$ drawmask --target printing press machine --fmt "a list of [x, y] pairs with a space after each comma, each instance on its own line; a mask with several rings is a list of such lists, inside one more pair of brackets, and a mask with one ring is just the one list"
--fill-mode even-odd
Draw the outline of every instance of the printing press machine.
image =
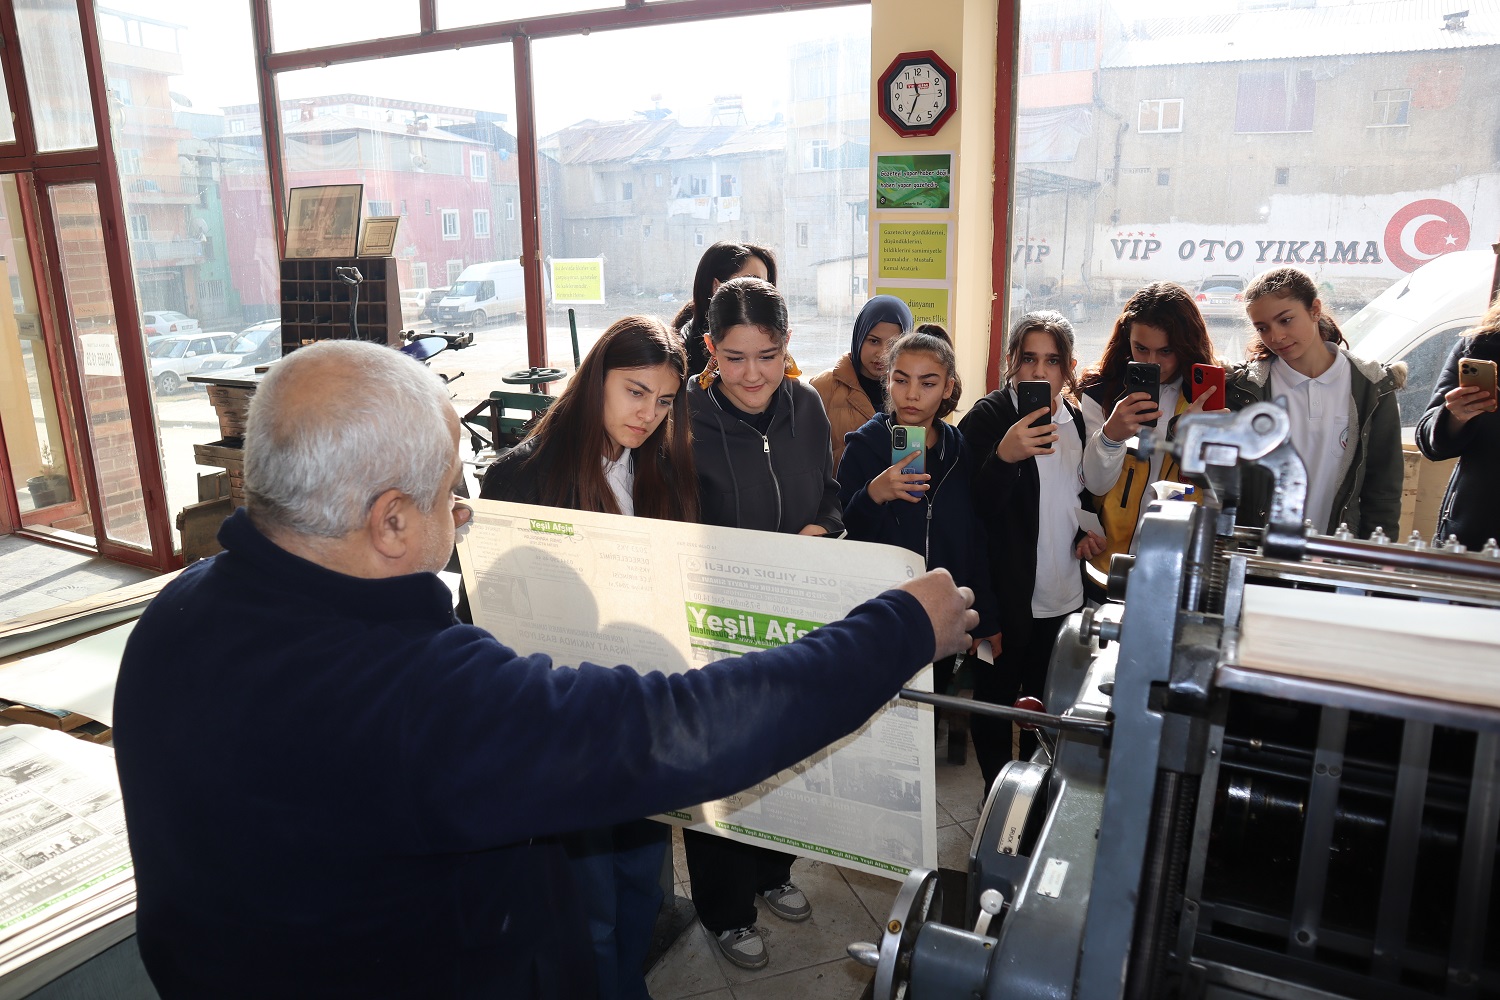
[[[1286, 410], [1262, 402], [1242, 411], [1185, 416], [1170, 443], [1141, 439], [1135, 454], [1168, 447], [1207, 502], [1161, 501], [1142, 519], [1133, 556], [1117, 556], [1109, 578], [1110, 603], [1072, 618], [1054, 650], [1043, 714], [1000, 707], [990, 713], [1039, 723], [1043, 745], [1033, 760], [1009, 763], [989, 792], [971, 849], [965, 927], [944, 925], [937, 873], [917, 868], [902, 885], [879, 943], [850, 945], [851, 957], [875, 968], [874, 1000], [948, 998], [1315, 998], [1500, 997], [1500, 889], [1496, 888], [1497, 833], [1500, 829], [1500, 709], [1247, 668], [1238, 663], [1246, 582], [1367, 596], [1372, 616], [1388, 600], [1500, 608], [1500, 552], [1464, 553], [1459, 547], [1317, 535], [1304, 528], [1305, 468], [1289, 443]], [[1243, 475], [1254, 464], [1275, 482], [1269, 526], [1252, 530], [1233, 525]]]

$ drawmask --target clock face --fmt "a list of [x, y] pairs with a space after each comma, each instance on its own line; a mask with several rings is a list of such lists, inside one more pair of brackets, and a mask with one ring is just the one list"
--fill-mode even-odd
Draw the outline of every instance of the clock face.
[[956, 110], [956, 74], [934, 51], [900, 53], [880, 77], [878, 87], [880, 116], [899, 134], [905, 136], [935, 135]]
[[930, 125], [941, 117], [949, 106], [950, 80], [928, 60], [906, 64], [890, 82], [888, 98], [892, 114], [909, 127], [919, 128]]

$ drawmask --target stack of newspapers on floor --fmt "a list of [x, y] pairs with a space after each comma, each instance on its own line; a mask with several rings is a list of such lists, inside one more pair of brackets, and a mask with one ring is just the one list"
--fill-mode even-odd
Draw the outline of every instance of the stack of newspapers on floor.
[[21, 724], [0, 728], [0, 982], [12, 996], [20, 978], [40, 985], [133, 931], [133, 921], [120, 921], [135, 910], [135, 884], [112, 748], [82, 741], [60, 732]]

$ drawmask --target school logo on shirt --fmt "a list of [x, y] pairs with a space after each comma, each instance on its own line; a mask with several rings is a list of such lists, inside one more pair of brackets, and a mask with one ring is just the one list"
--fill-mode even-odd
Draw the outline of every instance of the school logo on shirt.
[[1339, 439], [1341, 450], [1347, 450], [1349, 435], [1349, 427], [1345, 426], [1342, 430]]

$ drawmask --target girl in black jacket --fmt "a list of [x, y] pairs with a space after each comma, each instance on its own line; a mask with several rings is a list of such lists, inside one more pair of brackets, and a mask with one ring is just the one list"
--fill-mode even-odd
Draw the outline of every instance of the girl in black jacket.
[[1500, 363], [1500, 299], [1495, 300], [1476, 327], [1462, 336], [1449, 354], [1426, 411], [1417, 424], [1416, 441], [1421, 452], [1433, 461], [1458, 457], [1441, 510], [1436, 539], [1445, 539], [1452, 533], [1468, 548], [1477, 550], [1500, 535], [1500, 419], [1496, 396], [1475, 386], [1459, 386], [1459, 366], [1467, 359]]
[[691, 299], [673, 318], [672, 327], [678, 331], [687, 352], [689, 376], [696, 375], [706, 368], [709, 358], [707, 342], [709, 305], [713, 294], [722, 283], [736, 277], [755, 277], [775, 285], [777, 281], [777, 264], [773, 252], [765, 247], [748, 243], [718, 242], [705, 249], [695, 273]]
[[[677, 337], [657, 319], [633, 315], [611, 325], [590, 350], [570, 382], [527, 439], [489, 468], [482, 483], [481, 498], [693, 522], [699, 513], [686, 406], [686, 355]], [[594, 947], [600, 1000], [649, 1000], [642, 972], [662, 898], [660, 876], [670, 843], [669, 827], [646, 818], [607, 827], [568, 834], [561, 838], [580, 899], [584, 904]]]
[[[703, 523], [807, 535], [840, 535], [844, 531], [833, 469], [829, 423], [816, 392], [795, 379], [799, 372], [786, 349], [790, 334], [784, 300], [771, 284], [746, 276], [724, 282], [713, 295], [708, 312], [710, 364], [693, 382], [688, 393]], [[729, 962], [746, 969], [763, 968], [770, 960], [757, 925], [756, 895], [781, 918], [798, 922], [810, 917], [811, 906], [803, 892], [789, 880], [793, 855], [686, 829], [682, 833], [693, 901], [703, 924]]]
[[[975, 502], [986, 531], [991, 578], [999, 606], [1000, 633], [992, 642], [996, 662], [976, 675], [975, 699], [1010, 705], [1020, 695], [1043, 696], [1052, 647], [1065, 619], [1084, 605], [1080, 560], [1101, 552], [1106, 541], [1099, 534], [1081, 529], [1078, 516], [1084, 491], [1082, 465], [1085, 436], [1081, 413], [1063, 393], [1075, 389], [1072, 327], [1062, 315], [1051, 311], [1023, 315], [1009, 334], [1006, 361], [1006, 385], [982, 398], [958, 425], [980, 465], [974, 479]], [[976, 715], [971, 720], [971, 732], [987, 793], [1003, 765], [1011, 758], [1011, 725]], [[1052, 389], [1051, 406], [1019, 414], [1015, 384], [1033, 380], [1047, 381]], [[1037, 746], [1034, 734], [1021, 731], [1021, 759], [1028, 759]], [[1038, 427], [1030, 426], [1037, 418], [1050, 418]]]

